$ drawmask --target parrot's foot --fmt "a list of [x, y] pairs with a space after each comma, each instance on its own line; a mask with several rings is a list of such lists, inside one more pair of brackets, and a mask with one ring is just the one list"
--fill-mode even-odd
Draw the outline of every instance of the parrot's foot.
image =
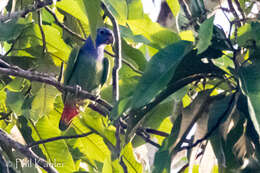
[[80, 96], [79, 95], [79, 93], [82, 89], [81, 86], [77, 85], [75, 87], [76, 93], [76, 97]]

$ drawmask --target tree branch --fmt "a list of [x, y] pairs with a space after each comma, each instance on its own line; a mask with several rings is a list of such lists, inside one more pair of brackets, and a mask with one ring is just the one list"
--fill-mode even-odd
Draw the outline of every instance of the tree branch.
[[106, 101], [102, 99], [95, 95], [93, 95], [84, 90], [78, 91], [77, 90], [75, 87], [66, 85], [63, 85], [57, 81], [54, 77], [51, 77], [35, 71], [34, 72], [26, 70], [24, 70], [18, 67], [12, 67], [7, 63], [1, 60], [0, 59], [0, 64], [3, 64], [1, 63], [2, 61], [4, 65], [11, 68], [4, 68], [0, 67], [0, 73], [1, 73], [14, 76], [18, 76], [24, 78], [25, 78], [31, 81], [35, 81], [48, 84], [53, 86], [57, 88], [58, 90], [63, 91], [71, 92], [76, 94], [78, 92], [80, 96], [86, 99], [89, 99], [98, 103], [103, 106], [108, 110], [111, 111], [112, 109], [112, 105], [111, 105]]
[[157, 143], [153, 141], [150, 139], [150, 135], [149, 134], [145, 134], [147, 133], [142, 129], [138, 129], [136, 133], [136, 135], [140, 136], [144, 141], [156, 147], [156, 148], [160, 148], [161, 146]]
[[[114, 66], [112, 72], [112, 78], [113, 96], [113, 101], [115, 105], [119, 100], [119, 71], [121, 67], [121, 63], [122, 59], [121, 54], [121, 39], [120, 35], [119, 26], [116, 19], [111, 12], [103, 2], [101, 0], [101, 6], [104, 11], [105, 15], [109, 17], [110, 21], [112, 22], [114, 35], [115, 37], [115, 45], [113, 50], [115, 54], [114, 61]], [[116, 157], [118, 158], [120, 157], [121, 147], [120, 132], [121, 134], [120, 117], [119, 119], [115, 121], [116, 131], [115, 135], [116, 139]], [[120, 159], [120, 164], [124, 170], [125, 173], [127, 173], [128, 172], [126, 168], [126, 166], [123, 161], [121, 157]]]
[[11, 147], [18, 151], [24, 155], [28, 158], [32, 160], [33, 160], [32, 164], [37, 164], [49, 173], [58, 173], [58, 171], [50, 164], [43, 159], [39, 157], [32, 151], [25, 146], [19, 143], [12, 139], [12, 137], [1, 129], [0, 130], [0, 141], [6, 145]]
[[32, 143], [28, 145], [27, 144], [27, 148], [30, 148], [36, 146], [40, 144], [42, 144], [55, 141], [59, 140], [68, 139], [80, 138], [88, 136], [94, 133], [92, 131], [90, 132], [78, 135], [68, 136], [59, 136], [55, 137], [42, 140], [37, 141]]
[[121, 40], [119, 28], [117, 21], [113, 15], [103, 2], [101, 2], [101, 6], [105, 13], [109, 18], [111, 21], [113, 25], [113, 29], [115, 38], [115, 45], [114, 49], [115, 55], [114, 65], [112, 73], [113, 83], [113, 93], [114, 103], [116, 103], [119, 99], [119, 85], [118, 83], [119, 75], [118, 73], [121, 67]]

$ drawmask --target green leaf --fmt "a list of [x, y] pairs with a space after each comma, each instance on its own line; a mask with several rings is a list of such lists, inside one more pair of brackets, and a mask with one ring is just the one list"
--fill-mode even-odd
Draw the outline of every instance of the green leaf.
[[117, 104], [115, 105], [111, 111], [111, 119], [114, 120], [118, 119], [120, 115], [121, 116], [126, 110], [127, 107], [128, 109], [131, 99], [131, 97], [128, 97], [124, 98], [117, 102]]
[[27, 26], [25, 22], [22, 20], [11, 20], [5, 23], [0, 23], [0, 41], [6, 41], [15, 40], [22, 32]]
[[83, 4], [84, 2], [81, 0], [61, 0], [63, 1], [58, 1], [56, 5], [56, 7], [57, 7], [62, 10], [68, 13], [79, 20], [87, 23], [88, 19], [87, 14], [85, 12], [85, 8]]
[[171, 131], [171, 134], [164, 140], [162, 145], [156, 153], [154, 162], [154, 166], [153, 173], [160, 173], [167, 170], [169, 172], [170, 172], [171, 158], [170, 154], [170, 150], [171, 146], [175, 143], [178, 138], [178, 135], [180, 131], [181, 126], [182, 116], [179, 114], [176, 119], [174, 123], [173, 127]]
[[38, 92], [36, 93], [31, 105], [30, 114], [30, 118], [34, 121], [36, 121], [42, 117], [42, 116], [47, 115], [54, 109], [54, 107], [53, 105], [58, 92], [57, 89], [51, 86], [47, 85], [44, 84]]
[[206, 63], [202, 62], [201, 58], [208, 58], [208, 54], [204, 55], [204, 53], [199, 55], [197, 55], [197, 51], [195, 50], [193, 50], [187, 54], [181, 61], [178, 65], [174, 74], [174, 75], [171, 80], [170, 83], [172, 85], [177, 81], [189, 76], [199, 74], [217, 74], [220, 76], [225, 74], [225, 72], [210, 62]]
[[[59, 141], [55, 141], [40, 145], [40, 147], [49, 162], [55, 164], [57, 170], [60, 172], [68, 173], [72, 171], [76, 171], [74, 162], [66, 144], [64, 140], [57, 140]], [[33, 135], [32, 135], [35, 141], [36, 140], [45, 139], [53, 137], [60, 136], [61, 134], [58, 128], [58, 120], [56, 123], [57, 114], [53, 111], [49, 116], [49, 117], [45, 116], [38, 121], [35, 125], [31, 124], [33, 127]]]
[[141, 1], [139, 0], [127, 0], [128, 15], [127, 19], [129, 20], [134, 19], [138, 19], [143, 18], [144, 14], [143, 9], [143, 5]]
[[176, 18], [178, 14], [180, 10], [180, 8], [179, 1], [177, 0], [166, 0], [167, 3], [171, 10], [171, 11]]
[[113, 14], [116, 18], [120, 24], [124, 24], [127, 18], [128, 9], [127, 8], [127, 2], [124, 0], [120, 1], [116, 0], [104, 0], [105, 3], [109, 9]]
[[[47, 25], [43, 25], [42, 27], [45, 35], [46, 47], [48, 51], [52, 56], [53, 61], [56, 65], [60, 65], [61, 61], [66, 61], [69, 55], [70, 51], [70, 47], [66, 44], [62, 38], [62, 33], [57, 29], [51, 26]], [[29, 54], [34, 56], [39, 59], [43, 56], [42, 51], [42, 43], [43, 45], [41, 32], [39, 27], [37, 24], [33, 24], [29, 27], [27, 27], [25, 31], [19, 40], [20, 44], [17, 45], [17, 49], [22, 49], [26, 50]]]
[[137, 162], [135, 158], [133, 149], [131, 143], [129, 142], [123, 149], [121, 155], [122, 153], [123, 160], [127, 167], [128, 172], [142, 173], [143, 171], [143, 169], [141, 163]]
[[[18, 121], [17, 126], [23, 137], [27, 144], [31, 144], [32, 142], [36, 142], [35, 141], [32, 136], [32, 131], [33, 129], [29, 121], [23, 116], [19, 116], [18, 119]], [[46, 158], [43, 153], [41, 149], [40, 150], [39, 146], [35, 146], [31, 148], [33, 149], [32, 150], [39, 156], [45, 159], [46, 159]]]
[[145, 17], [141, 19], [129, 20], [128, 19], [127, 23], [130, 27], [134, 35], [142, 35], [152, 42], [151, 45], [157, 48], [161, 48], [180, 40], [180, 39], [179, 35], [173, 32], [172, 31], [162, 27], [157, 23], [152, 22], [150, 18], [146, 15], [143, 16]]
[[260, 37], [258, 33], [260, 32], [260, 23], [258, 22], [252, 22], [247, 24], [246, 24], [238, 29], [237, 36], [237, 41], [240, 46], [246, 47], [250, 47], [254, 46], [255, 43], [257, 47], [260, 47]]
[[[140, 74], [137, 73], [132, 70], [131, 68], [124, 64], [122, 64], [122, 67], [119, 72], [119, 78], [120, 76], [119, 85], [120, 95], [120, 99], [124, 99], [125, 97], [129, 97], [132, 93], [133, 92], [140, 77]], [[113, 98], [112, 97], [112, 87], [111, 85], [103, 89], [101, 93], [101, 97], [105, 99], [110, 102], [112, 102]]]
[[123, 38], [128, 40], [129, 42], [130, 40], [133, 41], [135, 43], [142, 43], [149, 44], [150, 42], [149, 40], [142, 35], [134, 35], [134, 34], [129, 27], [124, 26], [120, 25], [119, 27], [120, 33]]
[[8, 90], [6, 90], [6, 105], [13, 111], [18, 115], [20, 115], [22, 112], [21, 108], [22, 108], [23, 103], [24, 99], [24, 95], [20, 92], [12, 92]]
[[146, 104], [152, 100], [156, 95], [161, 90], [167, 85], [174, 73], [179, 63], [185, 55], [191, 51], [192, 47], [192, 43], [187, 41], [180, 41], [165, 48], [161, 50], [155, 55], [154, 55], [148, 64], [144, 74], [143, 75], [138, 84], [133, 95], [132, 106], [134, 108], [138, 108]]
[[[82, 121], [81, 121], [84, 125], [90, 129], [95, 129], [95, 131], [97, 131], [99, 135], [108, 140], [111, 144], [115, 145], [116, 144], [115, 131], [114, 127], [107, 124], [108, 119], [106, 118], [94, 111], [89, 109], [86, 109], [84, 114], [85, 114]], [[109, 152], [105, 150], [106, 148], [102, 151], [104, 154], [107, 153]]]
[[83, 1], [85, 9], [85, 10], [87, 14], [89, 23], [89, 28], [90, 26], [92, 40], [94, 40], [96, 39], [96, 35], [97, 29], [100, 25], [101, 27], [102, 22], [101, 13], [100, 15], [101, 9], [100, 4], [101, 0], [85, 0]]
[[213, 16], [203, 22], [200, 26], [199, 33], [199, 40], [196, 47], [198, 48], [198, 54], [199, 54], [203, 52], [211, 45], [211, 40], [213, 35], [214, 17], [216, 16]]
[[111, 157], [109, 156], [105, 159], [104, 164], [102, 169], [102, 173], [113, 173], [112, 162], [111, 161]]
[[259, 105], [260, 95], [260, 74], [259, 70], [260, 66], [260, 61], [258, 57], [259, 53], [259, 52], [255, 55], [257, 58], [252, 59], [252, 64], [251, 64], [247, 66], [242, 66], [244, 67], [240, 68], [239, 73], [240, 77], [241, 85], [243, 91], [247, 97], [248, 106], [250, 117], [259, 136], [260, 134], [260, 109]]
[[122, 56], [127, 60], [134, 65], [137, 65], [139, 70], [144, 70], [145, 67], [147, 63], [147, 61], [144, 56], [142, 52], [139, 50], [133, 47], [128, 44], [127, 43], [123, 38], [122, 41]]

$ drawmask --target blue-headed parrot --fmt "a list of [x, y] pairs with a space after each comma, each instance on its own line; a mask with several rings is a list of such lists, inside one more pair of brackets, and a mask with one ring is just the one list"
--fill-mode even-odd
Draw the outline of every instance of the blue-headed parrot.
[[[108, 75], [109, 67], [109, 62], [107, 58], [104, 58], [104, 50], [105, 46], [109, 44], [113, 44], [114, 40], [114, 36], [112, 31], [106, 28], [98, 28], [97, 31], [95, 43], [92, 40], [90, 36], [87, 39], [82, 47], [73, 48], [70, 54], [66, 69], [64, 75], [64, 85], [68, 85], [80, 88], [89, 92], [93, 94], [97, 92], [100, 88], [106, 81]], [[68, 92], [63, 92], [63, 98], [64, 108], [62, 114], [59, 124], [60, 130], [66, 130], [69, 126], [72, 120], [79, 112], [79, 108], [82, 103], [84, 99], [79, 97], [75, 94]]]

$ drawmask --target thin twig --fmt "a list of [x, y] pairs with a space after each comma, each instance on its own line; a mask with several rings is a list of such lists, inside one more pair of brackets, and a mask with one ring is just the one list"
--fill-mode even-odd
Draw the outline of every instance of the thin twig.
[[[239, 17], [233, 5], [232, 0], [227, 0], [229, 7], [229, 8], [231, 12], [237, 21], [238, 19], [239, 21]], [[238, 26], [241, 26], [241, 23], [237, 23]]]
[[145, 131], [145, 132], [153, 134], [164, 137], [168, 137], [169, 135], [169, 134], [162, 131], [160, 131], [153, 129], [148, 128], [144, 129]]
[[234, 0], [234, 1], [236, 5], [238, 10], [242, 16], [242, 20], [245, 21], [246, 17], [245, 18], [245, 14], [242, 8], [241, 7], [241, 6], [238, 0]]
[[101, 107], [102, 106], [98, 106], [95, 104], [92, 103], [88, 104], [88, 107], [97, 112], [105, 117], [109, 114], [109, 111], [108, 110]]
[[44, 54], [47, 50], [46, 43], [46, 39], [42, 25], [42, 17], [40, 9], [38, 12], [37, 10], [38, 18], [38, 25], [41, 33], [42, 39], [42, 43], [43, 45], [42, 44], [43, 48], [42, 53]]
[[33, 12], [46, 6], [51, 5], [52, 5], [53, 1], [51, 0], [47, 0], [43, 1], [40, 1], [36, 3], [32, 6], [27, 8], [27, 9], [14, 12], [8, 14], [4, 16], [1, 16], [0, 14], [0, 22], [7, 22], [5, 21], [16, 19], [20, 17], [25, 17], [28, 13]]
[[114, 66], [112, 72], [112, 77], [113, 83], [112, 81], [113, 89], [113, 93], [114, 103], [116, 103], [119, 99], [119, 84], [118, 82], [119, 78], [119, 74], [118, 74], [121, 67], [121, 41], [119, 27], [117, 21], [113, 15], [107, 7], [102, 1], [101, 4], [101, 5], [105, 13], [109, 18], [111, 21], [113, 25], [113, 29], [115, 37], [115, 44], [114, 48], [115, 56]]
[[62, 28], [70, 34], [74, 36], [78, 39], [82, 41], [85, 41], [85, 39], [81, 36], [73, 31], [61, 22], [59, 20], [56, 15], [49, 7], [45, 7], [45, 8], [53, 17], [56, 23]]
[[92, 131], [90, 132], [78, 135], [66, 136], [59, 136], [46, 139], [37, 141], [32, 143], [28, 145], [27, 144], [27, 148], [30, 148], [36, 146], [40, 144], [44, 144], [49, 142], [58, 141], [56, 140], [71, 139], [80, 138], [88, 136], [94, 133]]
[[58, 172], [53, 166], [43, 159], [39, 157], [31, 150], [25, 146], [21, 144], [20, 143], [15, 141], [11, 136], [1, 129], [0, 130], [0, 141], [6, 145], [7, 145], [13, 148], [18, 151], [25, 156], [31, 160], [32, 160], [32, 163], [35, 164], [39, 165], [41, 167], [49, 173], [58, 173]]
[[143, 138], [144, 141], [156, 147], [156, 148], [160, 148], [161, 146], [157, 143], [153, 141], [150, 139], [150, 135], [146, 134], [143, 130], [138, 129], [137, 133], [136, 131], [136, 135], [137, 135]]
[[[123, 58], [122, 57], [122, 62], [130, 68], [135, 72], [141, 74], [143, 74], [143, 72], [139, 70], [132, 64]], [[114, 58], [117, 57], [115, 55], [105, 50], [104, 52], [110, 56]]]
[[120, 141], [121, 127], [119, 122], [119, 118], [115, 123], [116, 129], [115, 135], [116, 139], [116, 149], [117, 153], [116, 151], [116, 157], [119, 158], [120, 157], [121, 147], [121, 139]]
[[60, 70], [57, 80], [59, 82], [61, 82], [63, 74], [64, 68], [64, 61], [62, 61], [61, 64]]
[[193, 20], [192, 17], [191, 13], [186, 2], [184, 1], [186, 0], [179, 0], [179, 3], [184, 12], [187, 19], [191, 22]]

